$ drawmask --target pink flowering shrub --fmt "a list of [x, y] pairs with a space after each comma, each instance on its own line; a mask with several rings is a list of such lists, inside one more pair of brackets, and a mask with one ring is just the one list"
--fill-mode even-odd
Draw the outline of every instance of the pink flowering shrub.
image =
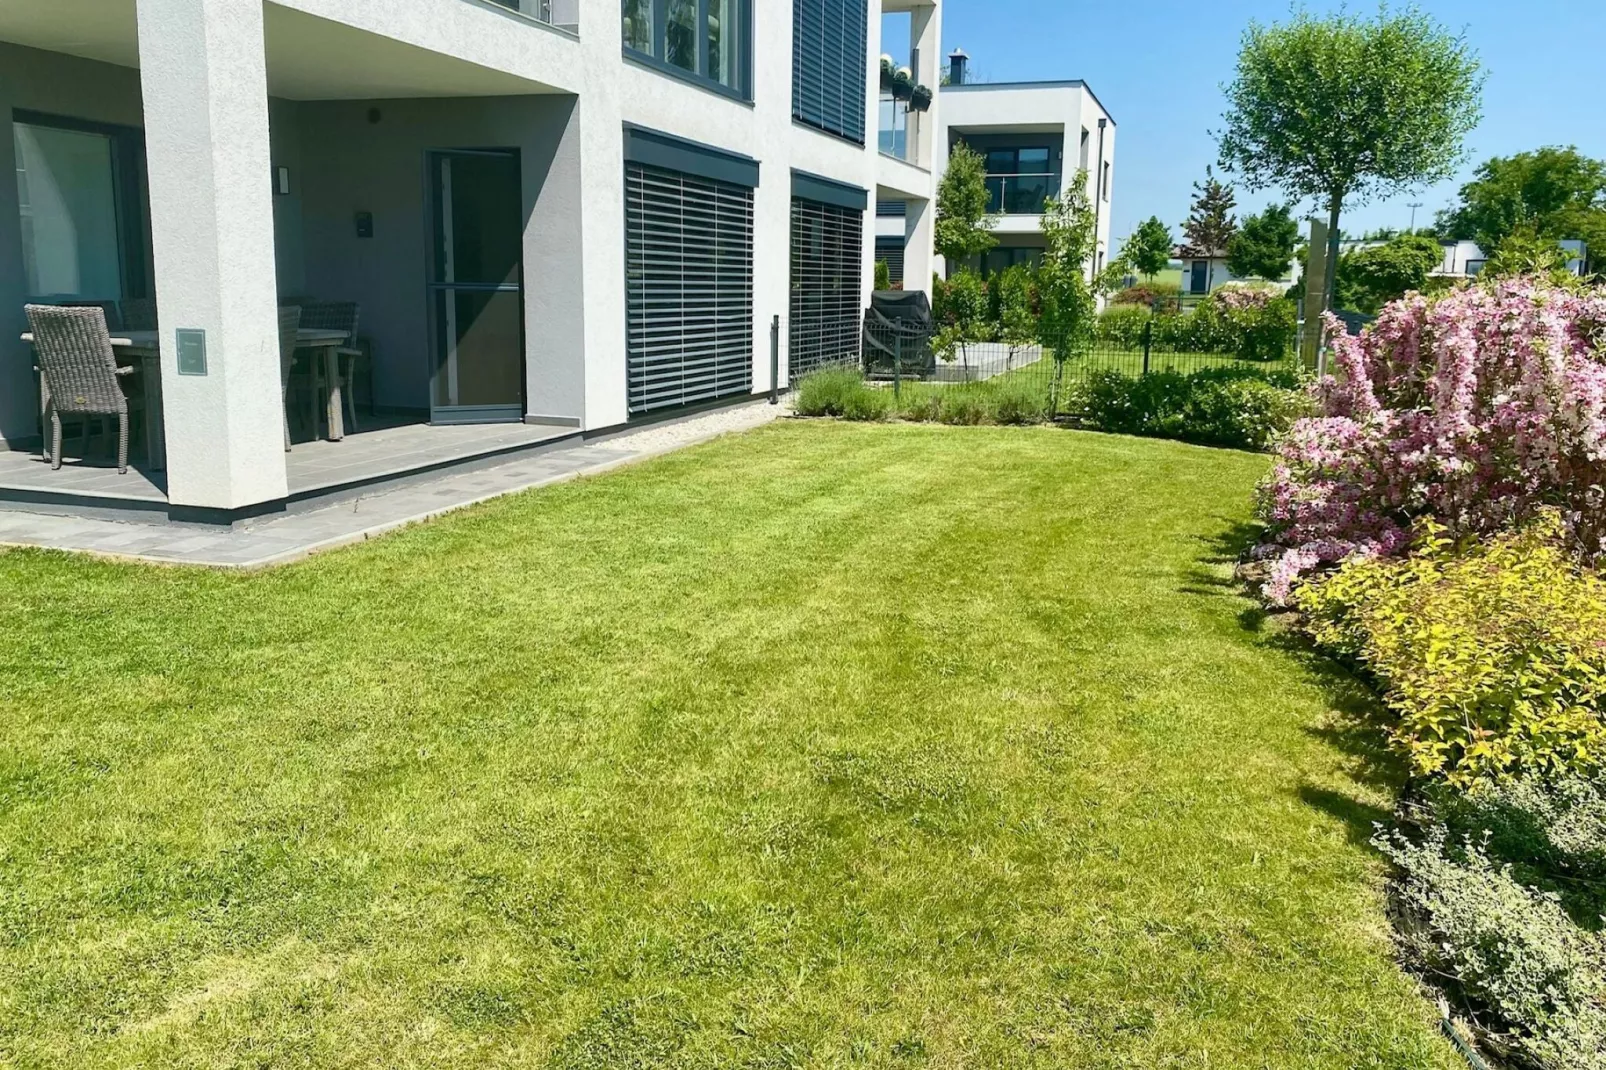
[[1266, 287], [1249, 287], [1233, 285], [1224, 285], [1214, 295], [1217, 305], [1225, 311], [1232, 313], [1254, 313], [1265, 309], [1273, 301], [1283, 296], [1279, 291]]
[[1530, 279], [1459, 290], [1437, 299], [1412, 294], [1388, 306], [1361, 338], [1346, 335], [1334, 317], [1327, 318], [1334, 373], [1315, 386], [1320, 414], [1298, 422], [1279, 448], [1274, 469], [1260, 489], [1259, 511], [1271, 534], [1256, 556], [1273, 561], [1265, 593], [1274, 601], [1286, 604], [1295, 582], [1321, 565], [1359, 556], [1394, 555], [1407, 546], [1412, 522], [1431, 516], [1454, 537], [1500, 531], [1531, 519], [1543, 505], [1559, 509], [1569, 546], [1588, 561], [1606, 556], [1606, 296], [1565, 291]]

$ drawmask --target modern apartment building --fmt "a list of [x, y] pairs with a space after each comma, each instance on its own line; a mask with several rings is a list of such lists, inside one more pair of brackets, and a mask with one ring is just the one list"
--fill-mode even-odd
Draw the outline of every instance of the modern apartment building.
[[[768, 391], [776, 319], [779, 381], [856, 347], [874, 252], [865, 230], [872, 200], [901, 199], [915, 222], [905, 246], [910, 263], [930, 265], [935, 112], [896, 158], [878, 151], [882, 13], [909, 10], [916, 80], [937, 84], [940, 9], [933, 0], [10, 0], [0, 10], [0, 165], [0, 442], [14, 450], [38, 450], [41, 410], [24, 304], [104, 303], [123, 344], [152, 354], [143, 394], [162, 430], [141, 471], [173, 515], [223, 521], [278, 508], [322, 486], [305, 468], [341, 465], [338, 412], [289, 451], [277, 309], [318, 300], [358, 303], [365, 364], [343, 388], [366, 392], [382, 422], [452, 427], [459, 453], [471, 430], [526, 426], [531, 436], [569, 436]], [[25, 493], [50, 497], [49, 466], [36, 465]], [[17, 486], [0, 471], [0, 501]]]
[[1100, 271], [1109, 254], [1110, 212], [1113, 189], [1116, 124], [1089, 87], [1078, 80], [1010, 83], [976, 83], [969, 80], [968, 57], [959, 51], [950, 58], [948, 83], [939, 92], [938, 170], [940, 174], [953, 147], [962, 142], [983, 156], [992, 211], [998, 213], [997, 245], [974, 265], [983, 275], [1041, 258], [1044, 242], [1042, 219], [1044, 201], [1060, 195], [1065, 183], [1085, 171], [1088, 195], [1098, 216], [1096, 258], [1090, 269]]

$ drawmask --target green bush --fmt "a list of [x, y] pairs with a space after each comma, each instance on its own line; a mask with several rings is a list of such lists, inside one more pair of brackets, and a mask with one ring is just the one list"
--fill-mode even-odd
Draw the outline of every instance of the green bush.
[[1363, 663], [1375, 676], [1393, 716], [1392, 737], [1418, 774], [1465, 786], [1504, 774], [1530, 771], [1598, 775], [1606, 755], [1606, 580], [1579, 567], [1564, 549], [1561, 517], [1551, 512], [1522, 531], [1457, 548], [1442, 536], [1443, 529], [1425, 520], [1418, 531], [1418, 547], [1408, 558], [1352, 560], [1325, 579], [1301, 587], [1295, 599], [1316, 642]]
[[1268, 290], [1236, 289], [1217, 290], [1188, 313], [1151, 312], [1144, 304], [1114, 303], [1099, 316], [1096, 332], [1097, 341], [1134, 350], [1141, 345], [1146, 324], [1152, 323], [1152, 344], [1159, 350], [1232, 354], [1242, 359], [1271, 362], [1283, 359], [1292, 351], [1297, 331], [1297, 310], [1294, 302]]
[[940, 416], [943, 388], [916, 384], [907, 384], [902, 387], [900, 394], [896, 401], [896, 415], [901, 419], [917, 422], [936, 422]]
[[1433, 825], [1419, 843], [1398, 832], [1379, 835], [1374, 841], [1398, 866], [1400, 904], [1407, 919], [1401, 935], [1409, 959], [1436, 981], [1452, 980], [1456, 994], [1497, 1027], [1506, 1045], [1527, 1064], [1558, 1070], [1606, 1070], [1606, 939], [1581, 927], [1563, 908], [1555, 895], [1519, 882], [1511, 869], [1490, 859], [1475, 837], [1455, 841], [1443, 825]]
[[992, 417], [997, 424], [1018, 425], [1039, 423], [1047, 420], [1048, 398], [1044, 392], [1026, 383], [1018, 381], [1008, 381], [991, 392]]
[[1174, 308], [1180, 303], [1181, 287], [1179, 283], [1166, 281], [1153, 281], [1126, 288], [1114, 294], [1111, 299], [1113, 305], [1139, 305], [1148, 308]]
[[904, 384], [897, 394], [890, 388], [867, 384], [856, 371], [829, 370], [812, 373], [800, 382], [796, 411], [804, 416], [830, 416], [859, 421], [880, 421], [890, 417], [915, 422], [939, 422], [955, 425], [974, 425], [990, 423], [1018, 425], [1045, 422], [1048, 417], [1048, 395], [1044, 384], [1007, 378], [975, 384], [943, 385], [920, 383]]
[[867, 390], [861, 374], [855, 369], [827, 369], [808, 374], [800, 381], [797, 394], [796, 411], [803, 416], [843, 416], [848, 397]]
[[851, 421], [877, 422], [886, 419], [893, 406], [893, 399], [888, 391], [861, 384], [858, 389], [847, 394], [842, 401], [841, 417]]
[[941, 423], [953, 425], [977, 425], [989, 422], [992, 415], [989, 399], [984, 391], [963, 388], [955, 389], [949, 388], [942, 393], [937, 417]]
[[1088, 425], [1109, 432], [1173, 438], [1198, 444], [1264, 450], [1304, 412], [1305, 397], [1290, 377], [1267, 377], [1253, 369], [1220, 367], [1189, 374], [1169, 370], [1135, 378], [1115, 371], [1095, 371], [1088, 379], [1082, 408]]
[[1135, 304], [1114, 304], [1099, 315], [1095, 331], [1096, 341], [1128, 348], [1137, 348], [1141, 345], [1144, 328], [1154, 316], [1146, 306]]
[[1529, 774], [1482, 782], [1466, 792], [1440, 791], [1433, 793], [1436, 816], [1458, 836], [1479, 838], [1492, 858], [1509, 865], [1524, 883], [1548, 886], [1566, 898], [1581, 890], [1588, 890], [1590, 898], [1576, 907], [1587, 918], [1606, 914], [1606, 783], [1574, 776], [1555, 779]]

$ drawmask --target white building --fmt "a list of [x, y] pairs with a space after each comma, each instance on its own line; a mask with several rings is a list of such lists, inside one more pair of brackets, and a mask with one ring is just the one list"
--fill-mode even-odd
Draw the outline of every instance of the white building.
[[[1108, 257], [1116, 124], [1088, 86], [1082, 81], [977, 84], [967, 81], [968, 58], [961, 52], [951, 57], [949, 83], [938, 91], [937, 173], [941, 175], [952, 148], [962, 141], [984, 157], [992, 210], [1001, 215], [994, 233], [999, 243], [975, 265], [985, 275], [1015, 264], [1039, 261], [1044, 247], [1042, 220], [1044, 200], [1061, 195], [1063, 184], [1085, 170], [1088, 194], [1098, 216], [1097, 251], [1092, 270], [1101, 270]], [[897, 234], [882, 216], [877, 232], [879, 242]], [[904, 276], [910, 280], [921, 278], [906, 266]]]
[[[1442, 242], [1444, 250], [1444, 260], [1435, 275], [1456, 278], [1474, 278], [1481, 273], [1487, 261], [1487, 254], [1476, 242], [1468, 240]], [[1580, 239], [1566, 239], [1559, 242], [1559, 247], [1569, 255], [1564, 269], [1575, 275], [1583, 275], [1590, 262], [1589, 247]]]
[[[529, 442], [614, 426], [769, 390], [772, 324], [779, 317], [778, 379], [856, 348], [873, 250], [863, 231], [871, 199], [896, 197], [911, 205], [906, 257], [915, 278], [930, 274], [935, 118], [915, 135], [905, 161], [878, 153], [879, 41], [882, 11], [910, 10], [917, 81], [934, 86], [939, 78], [937, 0], [8, 0], [0, 5], [0, 450], [38, 451], [41, 413], [23, 304], [103, 302], [127, 353], [146, 348], [154, 413], [153, 453], [124, 478], [148, 492], [124, 496], [115, 486], [95, 501], [154, 500], [174, 517], [228, 521], [293, 502], [330, 482], [309, 477], [308, 467], [340, 468], [364, 434], [343, 440], [297, 442], [288, 454], [277, 308], [318, 300], [357, 302], [363, 354], [325, 383], [328, 430], [300, 428], [300, 439], [335, 439], [341, 423], [332, 388], [366, 395], [389, 433], [409, 421], [419, 464], [451, 431], [455, 458], [474, 452], [473, 430], [445, 425], [503, 424], [486, 430], [483, 450], [508, 449], [508, 422], [528, 428]], [[0, 451], [0, 503], [74, 498], [70, 474]], [[385, 471], [355, 479], [406, 473], [401, 457]]]

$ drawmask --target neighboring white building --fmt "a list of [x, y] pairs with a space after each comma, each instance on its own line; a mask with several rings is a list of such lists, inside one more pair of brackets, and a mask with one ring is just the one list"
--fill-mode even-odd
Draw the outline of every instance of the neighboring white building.
[[1480, 273], [1487, 259], [1485, 254], [1477, 243], [1469, 240], [1440, 242], [1444, 252], [1444, 259], [1434, 275], [1458, 278], [1474, 277]]
[[[1101, 270], [1108, 257], [1116, 125], [1090, 88], [1082, 81], [975, 84], [966, 81], [968, 58], [961, 51], [950, 58], [949, 84], [938, 90], [937, 175], [941, 175], [952, 147], [962, 141], [984, 157], [993, 209], [1001, 215], [994, 233], [999, 243], [975, 265], [985, 274], [1019, 263], [1039, 261], [1043, 252], [1042, 211], [1045, 199], [1061, 195], [1063, 183], [1085, 169], [1088, 195], [1098, 215], [1097, 252], [1090, 270]], [[895, 234], [897, 228], [878, 229], [878, 235]], [[912, 280], [921, 277], [906, 269], [905, 276]]]
[[770, 324], [781, 319], [778, 380], [856, 348], [874, 252], [864, 226], [870, 201], [897, 197], [910, 207], [904, 254], [913, 278], [930, 277], [937, 105], [898, 160], [877, 151], [882, 12], [910, 10], [916, 80], [938, 84], [940, 12], [937, 0], [299, 0], [6, 0], [0, 13], [0, 195], [0, 448], [35, 449], [40, 422], [23, 303], [156, 302], [161, 376], [150, 385], [165, 426], [165, 499], [173, 514], [222, 522], [283, 505], [305, 491], [287, 474], [276, 307], [313, 298], [361, 303], [360, 335], [372, 342], [372, 401], [388, 415], [439, 424], [511, 421], [573, 435], [770, 389]]

